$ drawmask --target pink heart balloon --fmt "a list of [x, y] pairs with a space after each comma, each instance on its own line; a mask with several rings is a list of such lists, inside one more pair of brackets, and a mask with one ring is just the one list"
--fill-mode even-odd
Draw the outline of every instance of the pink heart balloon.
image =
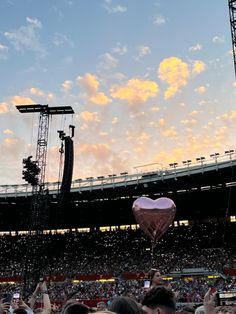
[[171, 199], [164, 197], [159, 198], [155, 200], [145, 197], [140, 197], [134, 201], [132, 209], [136, 220], [140, 227], [144, 232], [154, 243], [157, 242], [160, 237], [167, 231], [169, 227], [172, 223], [175, 216], [176, 210], [176, 205]]

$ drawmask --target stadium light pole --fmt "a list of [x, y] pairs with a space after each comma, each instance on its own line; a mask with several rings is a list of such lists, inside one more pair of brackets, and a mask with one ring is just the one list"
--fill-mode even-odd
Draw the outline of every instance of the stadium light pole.
[[192, 162], [192, 160], [185, 160], [181, 162], [184, 164], [182, 165], [187, 165], [188, 169], [189, 167], [189, 166]]
[[217, 162], [217, 160], [220, 154], [218, 153], [212, 153], [214, 154], [210, 154], [210, 157], [215, 159], [216, 164]]
[[196, 160], [198, 162], [200, 162], [202, 167], [203, 167], [205, 159], [205, 157], [201, 156], [202, 157], [197, 157]]
[[175, 180], [177, 180], [176, 175], [176, 168], [178, 165], [178, 163], [174, 162], [175, 163], [170, 163], [169, 166], [174, 168], [174, 176]]
[[170, 163], [169, 166], [174, 168], [175, 170], [178, 165], [178, 163], [174, 162], [176, 163]]
[[225, 153], [227, 156], [228, 154], [231, 162], [232, 159], [232, 155], [236, 152], [232, 149], [230, 150], [226, 150]]
[[189, 167], [192, 162], [193, 161], [189, 159], [187, 160], [182, 161], [183, 165], [186, 166], [187, 166], [188, 174], [189, 176]]

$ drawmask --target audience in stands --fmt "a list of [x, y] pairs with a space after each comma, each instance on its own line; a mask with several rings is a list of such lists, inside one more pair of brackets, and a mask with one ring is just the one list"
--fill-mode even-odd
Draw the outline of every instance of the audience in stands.
[[[71, 314], [78, 303], [96, 299], [95, 306], [97, 311], [113, 311], [119, 314], [118, 309], [113, 308], [118, 304], [122, 309], [122, 304], [129, 303], [130, 311], [134, 309], [140, 296], [143, 295], [142, 302], [148, 314], [155, 309], [160, 307], [160, 312], [166, 313], [161, 304], [152, 301], [158, 299], [159, 293], [166, 293], [166, 290], [160, 290], [160, 285], [170, 286], [175, 293], [175, 297], [178, 304], [202, 304], [204, 296], [212, 284], [220, 291], [236, 289], [235, 278], [217, 280], [191, 276], [181, 278], [180, 274], [197, 268], [199, 272], [205, 272], [222, 275], [225, 267], [234, 266], [235, 256], [236, 231], [233, 225], [229, 225], [224, 243], [222, 241], [222, 224], [200, 224], [192, 226], [181, 226], [177, 228], [171, 227], [160, 240], [154, 249], [152, 259], [150, 254], [151, 243], [141, 230], [119, 230], [108, 232], [95, 231], [88, 233], [73, 232], [41, 235], [39, 239], [25, 235], [5, 236], [0, 237], [1, 254], [0, 259], [0, 271], [1, 283], [6, 277], [15, 278], [20, 275], [21, 280], [15, 280], [14, 284], [0, 284], [0, 294], [22, 292], [24, 287], [24, 276], [25, 266], [33, 270], [36, 256], [42, 274], [50, 278], [45, 288], [41, 283], [37, 285], [34, 291], [26, 291], [28, 295], [32, 294], [29, 300], [29, 309], [23, 308], [29, 312], [31, 308], [42, 303], [41, 308], [48, 313], [60, 313], [59, 305], [71, 302], [70, 313], [63, 307], [63, 313]], [[108, 273], [114, 278], [114, 282], [90, 281], [73, 282], [76, 275], [103, 275]], [[125, 272], [149, 274], [152, 289], [145, 295], [143, 282], [145, 278], [125, 280]], [[7, 304], [3, 302], [0, 305], [0, 314], [7, 311]], [[32, 246], [29, 241], [36, 243], [40, 239], [41, 247], [39, 251], [37, 245]], [[62, 281], [54, 280], [60, 275], [64, 276]], [[174, 310], [173, 303], [170, 307], [170, 311]], [[154, 295], [148, 295], [151, 291], [155, 291]], [[163, 278], [168, 274], [170, 279]], [[135, 311], [141, 310], [139, 306]], [[51, 307], [50, 302], [55, 304]], [[89, 312], [93, 311], [89, 307]], [[185, 312], [190, 311], [185, 308]]]

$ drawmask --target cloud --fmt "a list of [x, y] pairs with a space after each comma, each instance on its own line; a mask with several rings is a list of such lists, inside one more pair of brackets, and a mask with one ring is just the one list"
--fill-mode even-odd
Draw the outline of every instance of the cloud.
[[53, 44], [58, 47], [61, 46], [65, 45], [68, 46], [68, 45], [72, 47], [74, 46], [74, 44], [72, 40], [70, 38], [63, 34], [57, 33], [55, 33], [53, 39]]
[[118, 42], [115, 48], [112, 49], [112, 53], [113, 52], [119, 55], [123, 55], [127, 53], [128, 51], [127, 47], [125, 46], [120, 46], [122, 45]]
[[154, 25], [160, 26], [165, 24], [166, 22], [165, 17], [161, 15], [157, 15], [154, 19]]
[[99, 71], [105, 71], [116, 68], [118, 63], [118, 60], [115, 58], [109, 53], [106, 53], [100, 56], [100, 58], [101, 62], [99, 63], [97, 67]]
[[0, 59], [7, 59], [7, 57], [8, 47], [0, 43]]
[[168, 138], [175, 138], [177, 136], [177, 132], [175, 126], [171, 126], [170, 128], [166, 129], [161, 132], [163, 136], [164, 136]]
[[216, 140], [220, 142], [224, 141], [227, 137], [229, 133], [229, 131], [228, 127], [224, 126], [221, 126], [223, 127], [220, 127], [215, 130]]
[[80, 115], [80, 116], [84, 121], [89, 122], [101, 122], [99, 115], [99, 113], [97, 112], [93, 112], [83, 111], [85, 112], [81, 112]]
[[195, 89], [193, 90], [197, 93], [200, 94], [204, 94], [206, 91], [206, 87], [204, 86], [200, 86]]
[[0, 104], [0, 114], [4, 114], [9, 112], [9, 108], [7, 103], [3, 102], [1, 103]]
[[164, 118], [160, 118], [162, 119], [158, 119], [160, 120], [158, 121], [160, 126], [162, 126], [166, 125], [166, 122]]
[[153, 112], [157, 112], [161, 109], [159, 107], [155, 106], [154, 106], [150, 108], [150, 111]]
[[[83, 143], [85, 144], [81, 144], [80, 149], [79, 148], [80, 153], [86, 156], [87, 157], [93, 157], [98, 160], [102, 161], [102, 162], [108, 158], [110, 154], [110, 147], [109, 145], [104, 143], [96, 144], [91, 144]], [[90, 154], [91, 156], [89, 156]]]
[[31, 25], [32, 25], [33, 28], [42, 28], [42, 25], [40, 21], [36, 18], [34, 18], [26, 17], [26, 21]]
[[116, 117], [115, 116], [112, 120], [112, 124], [114, 125], [118, 123], [118, 118]]
[[192, 66], [192, 72], [190, 69], [187, 63], [183, 62], [180, 58], [175, 57], [171, 57], [163, 60], [160, 64], [158, 70], [158, 77], [162, 80], [166, 82], [169, 86], [165, 92], [164, 97], [166, 99], [168, 99], [172, 97], [183, 87], [187, 85], [191, 75], [194, 74], [198, 74], [204, 71], [206, 66], [205, 65], [203, 61], [197, 60], [193, 61]]
[[48, 93], [47, 96], [47, 101], [49, 102], [53, 102], [55, 99], [55, 95], [52, 93]]
[[111, 14], [118, 13], [124, 13], [128, 10], [127, 9], [125, 6], [117, 5], [112, 5], [112, 1], [104, 1], [103, 6], [107, 12]]
[[15, 138], [5, 138], [3, 141], [6, 146], [11, 147], [15, 146], [17, 144], [18, 140]]
[[151, 54], [151, 49], [147, 46], [138, 46], [137, 48], [138, 52], [138, 56], [134, 59], [139, 60], [143, 58], [143, 57], [149, 54]]
[[73, 86], [73, 82], [70, 80], [66, 80], [62, 83], [62, 87], [63, 91], [67, 92], [71, 90]]
[[78, 76], [77, 78], [77, 82], [79, 86], [83, 87], [88, 94], [91, 95], [95, 94], [98, 90], [99, 86], [99, 82], [96, 76], [89, 73], [87, 73], [82, 77]]
[[214, 36], [212, 40], [213, 43], [217, 44], [221, 44], [225, 42], [225, 40], [223, 36], [222, 37], [218, 36]]
[[28, 97], [25, 97], [17, 95], [15, 97], [14, 95], [11, 99], [11, 103], [14, 105], [24, 105], [33, 104], [35, 103], [32, 99]]
[[192, 126], [196, 124], [197, 124], [197, 120], [195, 119], [184, 119], [186, 120], [182, 120], [180, 121], [182, 125], [183, 124], [188, 126]]
[[192, 46], [189, 48], [189, 52], [190, 51], [194, 52], [202, 50], [202, 45], [198, 43], [199, 44], [194, 45], [196, 46]]
[[89, 101], [93, 103], [93, 104], [100, 105], [106, 105], [112, 102], [113, 101], [102, 92], [98, 92], [100, 93], [97, 93], [89, 98]]
[[227, 123], [231, 121], [234, 121], [236, 118], [236, 110], [233, 110], [226, 112], [220, 117], [218, 117]]
[[149, 133], [148, 135], [148, 133], [143, 131], [138, 137], [136, 137], [137, 142], [140, 146], [140, 144], [142, 145], [146, 143], [150, 138], [151, 137]]
[[158, 86], [155, 82], [151, 81], [145, 81], [137, 79], [131, 79], [133, 80], [129, 80], [125, 86], [113, 86], [110, 90], [111, 95], [114, 99], [115, 98], [123, 100], [126, 100], [130, 105], [141, 104], [145, 102], [150, 98], [157, 96], [158, 92]]
[[32, 95], [41, 96], [39, 97], [44, 96], [44, 92], [38, 88], [34, 87], [33, 87], [31, 89], [30, 87], [30, 92]]
[[45, 48], [40, 42], [40, 40], [38, 30], [42, 28], [41, 22], [35, 18], [35, 19], [28, 17], [26, 19], [27, 26], [22, 26], [17, 29], [10, 32], [4, 32], [4, 36], [10, 41], [14, 48], [18, 51], [24, 52], [28, 50], [28, 51], [32, 51], [36, 53], [37, 55], [41, 57], [45, 57], [47, 53], [46, 49]]
[[190, 77], [190, 72], [187, 64], [180, 59], [176, 57], [169, 57], [171, 58], [164, 59], [160, 64], [158, 71], [158, 75], [160, 79], [164, 81], [171, 86], [166, 90], [165, 95], [165, 99], [167, 99], [174, 96], [179, 89], [184, 86], [187, 85], [189, 77]]
[[168, 152], [166, 152], [162, 151], [155, 155], [154, 160], [155, 161], [161, 165], [163, 168], [163, 166], [168, 164], [171, 163], [181, 160], [183, 160], [184, 152], [185, 151], [181, 148], [175, 148]]
[[193, 62], [193, 66], [192, 73], [197, 74], [198, 74], [204, 71], [206, 67], [205, 63], [199, 60], [197, 60]]
[[192, 117], [193, 116], [199, 115], [197, 114], [200, 113], [196, 110], [193, 110], [193, 111], [188, 114], [188, 115]]
[[2, 132], [5, 134], [13, 134], [14, 132], [13, 131], [9, 129], [6, 129]]

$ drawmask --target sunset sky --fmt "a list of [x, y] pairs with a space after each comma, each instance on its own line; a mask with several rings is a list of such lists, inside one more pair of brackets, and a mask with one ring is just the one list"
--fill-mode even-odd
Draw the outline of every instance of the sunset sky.
[[48, 148], [48, 161], [46, 181], [57, 181], [59, 170], [59, 152], [60, 142], [57, 130], [64, 129], [69, 134], [68, 124], [75, 124], [74, 146], [75, 150], [74, 169], [74, 179], [124, 172], [135, 173], [135, 167], [139, 166], [144, 171], [148, 170], [147, 164], [155, 163], [156, 168], [164, 167], [171, 163], [204, 156], [208, 158], [210, 154], [236, 148], [236, 88], [228, 4], [227, 0], [182, 0], [178, 1], [156, 0], [52, 0], [45, 1], [27, 0], [0, 0], [0, 170], [0, 185], [25, 183], [22, 179], [22, 159], [30, 155], [35, 158], [39, 114], [21, 114], [14, 106], [37, 103], [52, 106], [71, 105], [76, 113], [72, 116], [53, 116], [50, 125]]

